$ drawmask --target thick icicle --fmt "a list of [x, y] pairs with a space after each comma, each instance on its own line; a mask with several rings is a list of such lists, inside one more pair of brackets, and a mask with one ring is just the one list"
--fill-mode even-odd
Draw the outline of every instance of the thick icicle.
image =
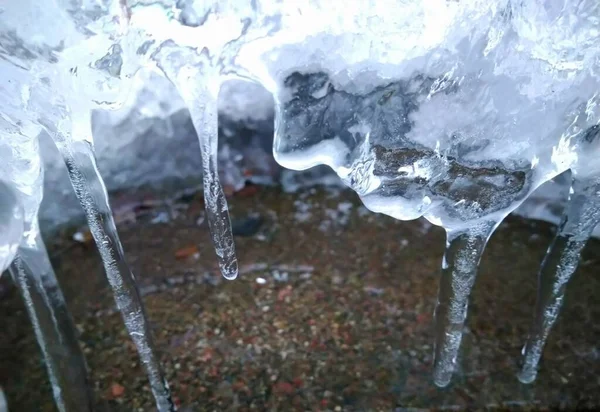
[[449, 384], [455, 367], [467, 313], [469, 295], [475, 282], [478, 266], [486, 244], [497, 225], [496, 221], [484, 221], [465, 230], [455, 231], [447, 230], [447, 240], [442, 269], [438, 299], [435, 314], [436, 329], [435, 334], [434, 375], [434, 381], [437, 386], [444, 387]]
[[[133, 274], [125, 261], [123, 248], [119, 239], [104, 183], [98, 171], [92, 145], [89, 141], [76, 141], [68, 140], [59, 133], [55, 133], [54, 138], [67, 166], [72, 185], [86, 215], [87, 221], [99, 250], [108, 279], [113, 291], [116, 304], [122, 315], [127, 329], [135, 344], [149, 379], [158, 410], [162, 412], [176, 410], [171, 398], [169, 386], [164, 376], [153, 342], [151, 330]], [[83, 137], [91, 139], [91, 132], [86, 130], [89, 126], [89, 118], [78, 119], [74, 118], [74, 130], [90, 134]]]
[[536, 378], [538, 366], [548, 335], [557, 318], [561, 308], [567, 284], [571, 277], [578, 267], [581, 252], [591, 235], [595, 227], [600, 221], [600, 179], [580, 180], [573, 178], [572, 191], [563, 218], [556, 235], [548, 250], [538, 274], [538, 292], [533, 323], [528, 340], [523, 349], [523, 365], [518, 377], [521, 382], [527, 384], [533, 382]]
[[92, 411], [93, 407], [91, 388], [88, 382], [85, 361], [77, 340], [75, 326], [67, 309], [64, 298], [58, 284], [42, 240], [38, 234], [33, 244], [22, 244], [10, 268], [11, 274], [25, 302], [27, 311], [32, 323], [38, 343], [42, 351], [52, 387], [54, 398], [60, 412]]
[[217, 102], [220, 85], [218, 77], [202, 73], [195, 67], [186, 66], [179, 70], [179, 73], [168, 73], [170, 79], [175, 83], [189, 110], [193, 124], [198, 136], [201, 152], [203, 171], [204, 200], [211, 237], [217, 256], [220, 269], [224, 277], [228, 279], [235, 279], [238, 274], [238, 265], [227, 201], [219, 179], [218, 170], [218, 106]]

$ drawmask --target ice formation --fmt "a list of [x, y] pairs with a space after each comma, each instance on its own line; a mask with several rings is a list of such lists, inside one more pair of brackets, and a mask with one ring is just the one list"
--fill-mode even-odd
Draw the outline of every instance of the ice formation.
[[5, 271], [13, 260], [17, 252], [18, 247], [23, 234], [23, 210], [17, 194], [13, 188], [5, 182], [0, 181], [0, 274]]
[[535, 380], [538, 366], [546, 340], [561, 308], [567, 284], [579, 264], [581, 252], [591, 236], [594, 229], [600, 222], [600, 171], [598, 167], [597, 157], [600, 153], [599, 149], [600, 126], [595, 126], [588, 129], [581, 139], [577, 143], [577, 159], [571, 167], [572, 183], [567, 206], [555, 237], [546, 254], [538, 275], [538, 293], [533, 324], [528, 341], [523, 349], [523, 365], [518, 379], [524, 383], [530, 383]]
[[87, 380], [86, 364], [77, 340], [76, 331], [51, 265], [37, 226], [37, 211], [42, 197], [41, 188], [42, 172], [35, 139], [26, 138], [14, 127], [20, 120], [11, 117], [7, 109], [0, 122], [0, 156], [5, 160], [0, 166], [0, 174], [4, 180], [0, 180], [0, 274], [8, 268], [26, 305], [26, 309], [33, 326], [35, 335], [43, 355], [58, 409], [62, 412], [75, 410], [92, 411], [91, 388]]
[[[217, 99], [222, 82], [235, 77], [260, 83], [275, 97], [275, 114], [274, 158], [285, 167], [302, 170], [321, 164], [331, 167], [349, 187], [355, 190], [369, 209], [406, 221], [422, 216], [448, 233], [436, 314], [434, 380], [440, 387], [449, 384], [458, 354], [470, 293], [487, 240], [501, 221], [543, 183], [572, 168], [573, 190], [563, 224], [541, 270], [536, 319], [525, 352], [525, 367], [519, 379], [529, 383], [534, 377], [544, 342], [560, 305], [566, 282], [575, 269], [579, 253], [598, 220], [597, 132], [599, 125], [600, 6], [596, 0], [565, 0], [519, 3], [508, 0], [317, 2], [236, 1], [152, 0], [54, 0], [42, 5], [33, 0], [12, 0], [0, 10], [0, 116], [2, 156], [12, 168], [0, 178], [24, 194], [25, 237], [36, 236], [35, 218], [41, 195], [41, 180], [27, 178], [38, 165], [37, 136], [42, 127], [51, 135], [64, 158], [72, 182], [98, 246], [118, 306], [145, 365], [159, 410], [174, 410], [168, 388], [152, 346], [152, 339], [134, 277], [125, 261], [103, 182], [96, 166], [90, 122], [91, 109], [119, 107], [127, 98], [133, 78], [141, 69], [161, 72], [174, 84], [190, 112], [201, 147], [205, 202], [210, 231], [223, 276], [235, 279], [238, 269], [227, 204], [217, 173]], [[2, 226], [18, 232], [21, 223], [10, 200], [2, 205]], [[15, 247], [3, 239], [1, 259], [10, 260]]]
[[77, 337], [77, 331], [66, 306], [64, 298], [58, 284], [41, 238], [37, 236], [33, 244], [23, 245], [19, 248], [18, 254], [10, 267], [10, 273], [22, 296], [34, 329], [35, 335], [42, 352], [52, 387], [53, 395], [59, 411], [93, 411], [92, 388], [88, 381], [85, 361]]
[[[265, 53], [264, 64], [256, 76], [266, 76], [276, 96], [276, 131], [274, 147], [276, 159], [287, 168], [304, 169], [323, 163], [333, 168], [346, 184], [355, 190], [369, 209], [405, 220], [422, 216], [446, 229], [448, 238], [436, 315], [437, 324], [434, 375], [436, 385], [448, 385], [457, 356], [470, 293], [485, 244], [499, 223], [542, 183], [579, 163], [588, 171], [596, 161], [590, 147], [580, 144], [594, 136], [598, 124], [599, 10], [597, 2], [566, 2], [532, 5], [498, 2], [484, 5], [480, 2], [398, 3], [381, 14], [369, 7], [339, 13], [347, 18], [334, 27], [303, 11], [291, 25], [295, 35], [282, 42], [260, 39], [248, 48]], [[300, 28], [315, 27], [314, 19], [325, 26], [320, 32], [302, 36]], [[361, 34], [378, 26], [377, 41]], [[403, 42], [393, 42], [399, 31], [404, 35]], [[588, 237], [596, 222], [589, 220]], [[582, 150], [587, 153], [586, 159], [580, 159]], [[459, 23], [469, 20], [469, 28]]]
[[[12, 179], [22, 186], [17, 188], [33, 195], [36, 199], [25, 199], [25, 210], [35, 208], [28, 221], [35, 222], [35, 228], [26, 228], [25, 236], [33, 237], [33, 248], [42, 242], [34, 240], [39, 234], [37, 227], [37, 208], [41, 199], [41, 179], [24, 181], [24, 177], [39, 172], [40, 164], [37, 152], [37, 138], [42, 127], [52, 136], [65, 161], [73, 187], [86, 214], [91, 231], [98, 246], [117, 304], [146, 369], [158, 409], [162, 411], [174, 410], [169, 390], [152, 343], [152, 335], [134, 277], [127, 265], [111, 212], [105, 188], [95, 164], [90, 118], [92, 107], [117, 106], [125, 99], [128, 83], [126, 73], [120, 54], [127, 43], [121, 35], [124, 21], [120, 1], [96, 6], [94, 2], [79, 4], [56, 2], [53, 7], [33, 1], [10, 2], [2, 11], [0, 34], [3, 41], [0, 49], [3, 99], [0, 108], [4, 122], [0, 137], [8, 152], [24, 157], [9, 165]], [[79, 385], [85, 385], [85, 379], [78, 378], [78, 385], [62, 382], [74, 375], [68, 370], [55, 369], [46, 357], [57, 405], [64, 410], [79, 410], [77, 404], [86, 405], [78, 400], [64, 402], [61, 393], [77, 390]], [[84, 362], [76, 348], [76, 341], [51, 340], [54, 331], [37, 326], [34, 315], [30, 315], [44, 354], [62, 350]], [[51, 270], [48, 260], [38, 257], [32, 264], [16, 259], [17, 268], [11, 271], [16, 279], [25, 279], [25, 275], [41, 277]], [[36, 27], [46, 23], [51, 35], [39, 37]], [[65, 317], [55, 323], [68, 329], [73, 337], [74, 329]], [[34, 309], [33, 298], [23, 295], [29, 307]], [[120, 74], [126, 79], [121, 82]]]

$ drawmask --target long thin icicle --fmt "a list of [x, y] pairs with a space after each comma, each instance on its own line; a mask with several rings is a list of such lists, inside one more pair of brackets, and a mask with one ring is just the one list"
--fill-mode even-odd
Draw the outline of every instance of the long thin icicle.
[[227, 201], [222, 187], [219, 180], [218, 169], [218, 100], [219, 80], [217, 76], [204, 75], [195, 67], [184, 67], [177, 73], [170, 73], [169, 76], [175, 84], [187, 105], [193, 123], [199, 139], [203, 169], [204, 200], [211, 237], [217, 255], [219, 266], [224, 277], [228, 279], [235, 279], [238, 274], [238, 265]]
[[523, 349], [523, 366], [517, 378], [524, 384], [532, 383], [535, 379], [537, 374], [538, 366], [546, 341], [561, 309], [567, 284], [579, 265], [581, 252], [589, 239], [595, 227], [600, 221], [600, 179], [579, 181], [573, 178], [572, 193], [562, 220], [556, 235], [547, 252], [538, 274], [538, 292], [533, 323], [530, 332], [528, 340]]
[[[124, 258], [124, 252], [117, 232], [104, 183], [98, 171], [92, 145], [86, 141], [68, 141], [57, 133], [54, 140], [66, 163], [73, 188], [85, 212], [90, 229], [99, 250], [108, 279], [112, 289], [117, 306], [121, 313], [128, 331], [135, 344], [148, 376], [157, 407], [160, 412], [176, 410], [171, 398], [169, 386], [164, 376], [153, 342], [151, 330], [136, 283], [135, 278]], [[89, 122], [89, 119], [74, 119], [74, 121]]]
[[468, 299], [476, 278], [479, 263], [487, 242], [497, 225], [496, 221], [486, 221], [475, 225], [465, 230], [457, 231], [448, 231], [437, 305], [435, 311], [436, 330], [435, 335], [434, 381], [437, 386], [444, 387], [449, 384], [453, 374], [461, 342], [464, 325], [467, 315]]
[[25, 302], [27, 311], [33, 326], [37, 341], [42, 351], [52, 387], [54, 399], [60, 412], [93, 411], [91, 387], [88, 382], [85, 360], [77, 340], [75, 325], [67, 309], [64, 298], [58, 284], [42, 240], [38, 234], [35, 240], [35, 245], [22, 245], [9, 270]]

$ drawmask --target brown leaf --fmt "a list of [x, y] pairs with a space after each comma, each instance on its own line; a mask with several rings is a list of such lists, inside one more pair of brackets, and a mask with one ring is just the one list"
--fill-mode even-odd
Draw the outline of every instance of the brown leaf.
[[198, 253], [199, 253], [199, 251], [196, 245], [192, 245], [192, 246], [185, 247], [177, 250], [175, 253], [175, 258], [178, 259], [186, 259]]
[[420, 324], [425, 323], [430, 321], [430, 315], [423, 313], [421, 313], [416, 316], [416, 322]]
[[294, 393], [295, 393], [295, 389], [293, 385], [287, 382], [279, 382], [274, 385], [273, 386], [273, 390], [276, 394], [285, 395], [290, 395]]
[[125, 391], [125, 387], [117, 383], [113, 383], [111, 386], [111, 393], [114, 399], [115, 398], [119, 398], [123, 396]]
[[257, 185], [247, 185], [241, 189], [237, 192], [237, 195], [243, 197], [250, 197], [255, 195], [258, 193], [259, 189]]

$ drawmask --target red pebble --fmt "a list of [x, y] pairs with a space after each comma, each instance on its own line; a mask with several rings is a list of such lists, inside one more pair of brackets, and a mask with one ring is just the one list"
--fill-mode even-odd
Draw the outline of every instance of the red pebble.
[[295, 389], [293, 385], [287, 382], [277, 382], [273, 387], [273, 391], [278, 394], [283, 395], [290, 395], [294, 393], [295, 393]]
[[111, 386], [111, 393], [114, 398], [119, 398], [123, 396], [125, 391], [125, 388], [121, 385], [117, 383], [113, 383]]

